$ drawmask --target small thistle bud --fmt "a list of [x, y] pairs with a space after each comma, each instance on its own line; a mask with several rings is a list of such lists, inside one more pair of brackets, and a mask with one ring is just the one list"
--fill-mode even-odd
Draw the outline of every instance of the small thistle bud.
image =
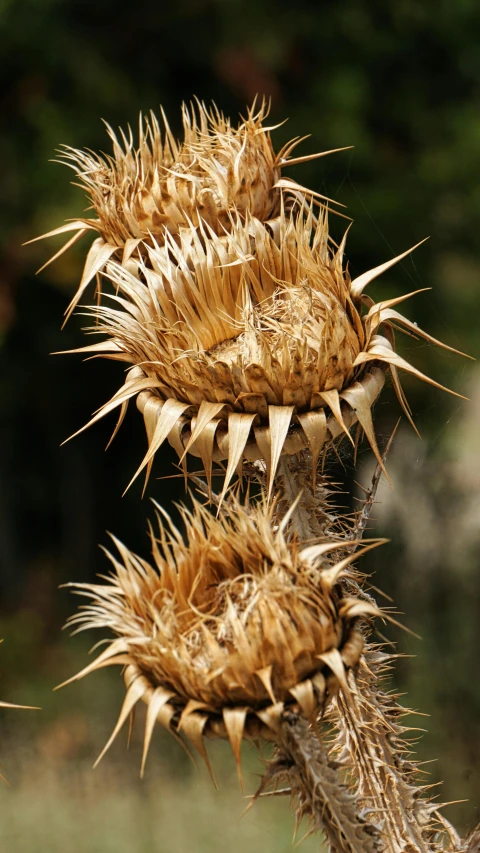
[[345, 547], [345, 543], [326, 543], [302, 549], [285, 541], [281, 526], [272, 527], [272, 512], [264, 503], [249, 511], [233, 501], [217, 520], [196, 503], [192, 514], [182, 509], [186, 541], [170, 521], [166, 527], [159, 521], [159, 535], [152, 535], [153, 565], [135, 555], [115, 539], [120, 558], [108, 555], [115, 568], [106, 585], [73, 584], [74, 589], [92, 601], [69, 621], [79, 629], [108, 627], [116, 636], [96, 660], [74, 678], [78, 678], [105, 665], [118, 664], [125, 668], [127, 693], [120, 717], [105, 751], [138, 701], [143, 700], [148, 706], [145, 734], [144, 764], [155, 722], [186, 737], [204, 754], [203, 735], [228, 737], [238, 762], [242, 736], [274, 739], [284, 708], [297, 704], [308, 719], [314, 719], [330, 696], [345, 684], [345, 670], [356, 666], [364, 643], [356, 623], [377, 612], [368, 602], [343, 597], [341, 582], [354, 555], [334, 563], [335, 552]]

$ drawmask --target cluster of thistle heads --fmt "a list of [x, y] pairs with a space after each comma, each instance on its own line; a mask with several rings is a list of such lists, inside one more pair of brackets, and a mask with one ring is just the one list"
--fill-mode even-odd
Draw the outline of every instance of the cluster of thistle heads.
[[[183, 141], [175, 140], [164, 115], [140, 120], [138, 138], [108, 129], [113, 148], [110, 156], [64, 148], [61, 157], [88, 195], [90, 213], [43, 236], [72, 233], [53, 260], [87, 234], [93, 236], [79, 288], [67, 310], [67, 316], [88, 297], [90, 282], [96, 282], [96, 298], [85, 307], [95, 341], [77, 351], [125, 363], [126, 380], [86, 426], [117, 410], [117, 431], [133, 398], [144, 418], [148, 446], [134, 477], [143, 471], [148, 479], [155, 454], [169, 441], [188, 477], [190, 456], [202, 460], [206, 494], [217, 510], [194, 499], [193, 510], [182, 509], [183, 535], [158, 507], [158, 532], [151, 531], [153, 562], [141, 559], [116, 540], [117, 556], [109, 555], [114, 570], [106, 584], [76, 586], [90, 601], [71, 621], [77, 629], [108, 628], [114, 635], [104, 652], [76, 678], [107, 665], [121, 664], [128, 690], [112, 740], [140, 700], [147, 704], [144, 761], [156, 722], [189, 741], [205, 756], [204, 736], [228, 737], [238, 761], [242, 737], [275, 739], [286, 708], [295, 707], [309, 720], [315, 720], [334, 694], [344, 688], [346, 672], [359, 664], [366, 621], [376, 613], [372, 604], [352, 592], [354, 548], [339, 527], [304, 541], [288, 527], [301, 496], [281, 516], [278, 471], [283, 459], [308, 461], [314, 503], [317, 467], [328, 470], [329, 450], [343, 440], [355, 446], [364, 434], [381, 466], [371, 411], [388, 375], [407, 419], [412, 417], [399, 377], [403, 370], [441, 388], [395, 352], [395, 330], [439, 344], [396, 309], [412, 293], [376, 303], [366, 292], [367, 285], [408, 253], [351, 279], [344, 259], [346, 234], [338, 245], [328, 232], [328, 212], [337, 211], [335, 202], [287, 177], [289, 167], [333, 152], [294, 157], [298, 137], [275, 153], [265, 107], [252, 108], [236, 128], [220, 113], [201, 104], [183, 108]], [[256, 471], [263, 488], [255, 501], [232, 494], [232, 485], [247, 472]], [[212, 495], [213, 464], [223, 480], [220, 495]]]

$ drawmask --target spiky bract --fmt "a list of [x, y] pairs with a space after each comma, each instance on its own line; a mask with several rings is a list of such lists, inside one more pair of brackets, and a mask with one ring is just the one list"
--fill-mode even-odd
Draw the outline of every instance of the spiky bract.
[[395, 260], [352, 280], [343, 265], [344, 243], [332, 249], [325, 216], [315, 220], [311, 208], [303, 208], [295, 220], [281, 214], [274, 229], [251, 217], [234, 220], [230, 233], [219, 238], [205, 226], [183, 231], [178, 243], [167, 233], [165, 246], [144, 246], [145, 260], [130, 264], [130, 269], [111, 262], [107, 270], [115, 289], [110, 302], [89, 308], [96, 321], [91, 333], [106, 333], [106, 340], [80, 350], [135, 365], [123, 386], [90, 423], [120, 405], [123, 413], [128, 400], [139, 393], [150, 446], [139, 470], [150, 465], [156, 451], [167, 438], [182, 458], [186, 450], [202, 458], [209, 478], [213, 460], [228, 460], [224, 489], [244, 459], [265, 459], [271, 487], [281, 453], [295, 453], [308, 446], [312, 452], [314, 469], [324, 445], [338, 436], [350, 436], [349, 427], [358, 421], [379, 459], [370, 410], [384, 383], [385, 370], [389, 369], [402, 406], [410, 415], [396, 372], [400, 367], [430, 381], [394, 352], [394, 324], [428, 340], [433, 340], [394, 309], [407, 295], [376, 304], [362, 296], [365, 285]]
[[363, 641], [355, 623], [373, 612], [370, 604], [342, 596], [340, 582], [353, 557], [333, 562], [339, 545], [331, 542], [301, 549], [285, 540], [281, 526], [272, 526], [272, 512], [264, 504], [248, 510], [233, 502], [217, 520], [196, 503], [193, 512], [181, 511], [186, 530], [186, 541], [169, 520], [167, 528], [160, 521], [158, 537], [152, 534], [153, 565], [132, 553], [115, 539], [120, 558], [109, 555], [115, 570], [105, 585], [74, 584], [75, 589], [92, 600], [69, 621], [81, 630], [92, 627], [112, 630], [116, 638], [105, 651], [76, 678], [103, 666], [117, 663], [126, 667], [127, 695], [113, 738], [136, 703], [142, 699], [148, 704], [145, 744], [147, 750], [155, 721], [183, 733], [201, 748], [203, 733], [229, 737], [237, 758], [242, 736], [274, 735], [284, 708], [297, 702], [308, 718], [313, 718], [344, 681], [344, 670], [358, 663]]

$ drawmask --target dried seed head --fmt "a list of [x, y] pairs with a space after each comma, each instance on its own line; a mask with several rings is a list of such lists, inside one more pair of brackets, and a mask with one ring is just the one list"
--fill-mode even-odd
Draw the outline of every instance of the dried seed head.
[[273, 739], [285, 706], [297, 702], [307, 717], [315, 718], [327, 697], [345, 682], [344, 669], [356, 665], [363, 644], [355, 622], [375, 612], [367, 602], [343, 598], [340, 584], [353, 555], [336, 564], [332, 560], [342, 543], [328, 543], [303, 549], [286, 542], [281, 527], [273, 528], [271, 511], [264, 505], [248, 510], [233, 501], [217, 520], [196, 503], [193, 513], [182, 510], [186, 541], [169, 521], [166, 528], [159, 519], [159, 535], [152, 535], [153, 565], [135, 555], [115, 539], [120, 558], [109, 555], [114, 570], [107, 585], [73, 584], [74, 588], [91, 601], [69, 621], [79, 629], [110, 628], [116, 637], [105, 651], [76, 678], [110, 663], [126, 666], [127, 696], [112, 739], [138, 700], [147, 702], [146, 751], [155, 721], [186, 735], [202, 750], [202, 734], [229, 736], [237, 758], [242, 737], [263, 734]]
[[154, 454], [167, 437], [182, 459], [187, 451], [201, 457], [209, 478], [213, 460], [228, 460], [224, 491], [244, 459], [265, 459], [271, 488], [281, 452], [294, 453], [309, 445], [315, 466], [325, 444], [338, 437], [350, 436], [349, 427], [358, 421], [380, 461], [370, 411], [389, 369], [403, 409], [411, 417], [396, 372], [400, 367], [436, 385], [395, 353], [393, 325], [438, 344], [394, 309], [407, 295], [376, 304], [362, 295], [364, 286], [398, 258], [351, 281], [343, 265], [344, 242], [332, 250], [325, 217], [315, 218], [307, 207], [294, 221], [281, 214], [272, 228], [251, 217], [233, 220], [230, 233], [220, 238], [205, 227], [184, 229], [178, 243], [168, 234], [164, 246], [144, 246], [145, 260], [129, 263], [129, 269], [111, 262], [107, 270], [115, 289], [108, 303], [89, 308], [97, 323], [89, 331], [108, 335], [105, 341], [80, 349], [134, 365], [124, 385], [93, 419], [90, 424], [119, 405], [122, 418], [129, 399], [137, 395], [145, 420], [150, 448], [137, 472], [150, 467]]
[[333, 152], [327, 152], [296, 158], [289, 156], [300, 141], [297, 137], [275, 154], [270, 137], [271, 128], [262, 125], [269, 112], [265, 102], [257, 112], [254, 104], [237, 128], [213, 106], [211, 110], [198, 101], [196, 107], [182, 106], [184, 141], [176, 142], [162, 110], [163, 131], [154, 113], [145, 119], [140, 115], [138, 146], [135, 148], [131, 129], [127, 135], [120, 130], [120, 139], [107, 124], [107, 129], [113, 144], [113, 157], [65, 147], [60, 160], [73, 168], [81, 186], [85, 188], [96, 218], [83, 218], [70, 222], [43, 237], [74, 231], [74, 235], [49, 263], [87, 232], [98, 232], [87, 258], [79, 291], [71, 306], [71, 310], [86, 286], [112, 257], [125, 264], [130, 257], [140, 255], [139, 243], [163, 245], [168, 234], [179, 238], [184, 230], [203, 225], [219, 236], [230, 230], [232, 213], [243, 218], [248, 214], [266, 222], [280, 214], [282, 200], [287, 207], [300, 198], [315, 196], [324, 201], [332, 201], [299, 185], [293, 180], [281, 177], [282, 168]]

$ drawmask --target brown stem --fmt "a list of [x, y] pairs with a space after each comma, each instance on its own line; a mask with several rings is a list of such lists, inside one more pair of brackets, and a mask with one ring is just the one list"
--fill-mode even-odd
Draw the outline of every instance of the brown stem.
[[459, 839], [455, 832], [439, 814], [437, 808], [425, 795], [424, 789], [417, 781], [417, 766], [410, 760], [408, 744], [403, 738], [408, 729], [399, 722], [409, 712], [398, 704], [396, 697], [383, 691], [381, 682], [390, 668], [390, 657], [379, 650], [367, 646], [356, 677], [349, 673], [349, 695], [339, 695], [330, 713], [330, 720], [338, 732], [332, 751], [340, 761], [343, 756], [349, 765], [354, 765], [356, 791], [359, 804], [369, 805], [372, 813], [383, 824], [382, 833], [386, 843], [386, 849], [395, 853], [406, 850], [412, 853], [431, 853], [445, 849], [441, 839], [445, 832], [449, 837], [450, 849], [455, 849]]
[[324, 478], [320, 477], [313, 484], [311, 453], [305, 450], [294, 456], [283, 455], [279, 462], [278, 470], [275, 480], [275, 492], [278, 502], [278, 510], [280, 517], [284, 516], [294, 504], [288, 530], [290, 536], [295, 535], [301, 544], [310, 544], [318, 540], [334, 536], [338, 521], [328, 503], [328, 498], [332, 491], [328, 486]]
[[338, 772], [337, 765], [332, 761], [313, 728], [304, 718], [294, 713], [287, 713], [282, 721], [279, 754], [277, 760], [278, 767], [288, 779], [292, 792], [297, 798], [297, 821], [305, 815], [310, 818], [313, 831], [323, 830], [331, 851], [338, 853], [381, 853], [385, 848], [379, 827], [370, 821], [366, 809], [359, 810], [355, 795], [351, 793]]
[[[300, 718], [290, 715], [283, 726], [283, 749], [292, 762], [289, 772], [291, 788], [298, 796], [300, 814], [310, 814], [316, 828], [322, 826], [333, 851], [388, 851], [392, 853], [430, 853], [446, 849], [443, 843], [446, 837], [448, 850], [459, 850], [461, 843], [456, 832], [426, 797], [424, 789], [418, 782], [416, 765], [409, 760], [408, 746], [402, 737], [407, 730], [399, 721], [408, 712], [397, 703], [396, 698], [382, 690], [380, 683], [389, 657], [368, 645], [356, 678], [349, 672], [350, 694], [341, 693], [328, 712], [328, 720], [337, 732], [335, 742], [327, 753], [312, 729]], [[323, 539], [334, 531], [341, 532], [341, 522], [326, 505], [327, 491], [324, 483], [316, 488], [311, 481], [311, 467], [305, 451], [294, 457], [282, 457], [277, 478], [278, 490], [280, 494], [279, 507], [284, 512], [297, 500], [290, 522], [290, 531], [303, 543]], [[350, 530], [344, 533], [347, 551], [357, 547], [365, 530], [382, 471], [378, 465], [362, 508]], [[365, 597], [361, 583], [349, 582], [349, 592]], [[368, 830], [360, 831], [365, 815], [369, 816]], [[349, 781], [348, 790], [341, 780]], [[342, 768], [343, 776], [338, 774], [337, 768]]]
[[384, 468], [385, 462], [398, 428], [400, 421], [398, 421], [389, 439], [382, 456], [382, 460], [383, 466], [378, 462], [375, 468], [372, 478], [370, 487], [364, 490], [365, 494], [361, 509], [357, 514], [355, 521], [349, 536], [350, 539], [355, 542], [354, 549], [358, 547], [358, 544], [362, 538], [366, 528], [372, 509], [374, 505], [377, 491]]

